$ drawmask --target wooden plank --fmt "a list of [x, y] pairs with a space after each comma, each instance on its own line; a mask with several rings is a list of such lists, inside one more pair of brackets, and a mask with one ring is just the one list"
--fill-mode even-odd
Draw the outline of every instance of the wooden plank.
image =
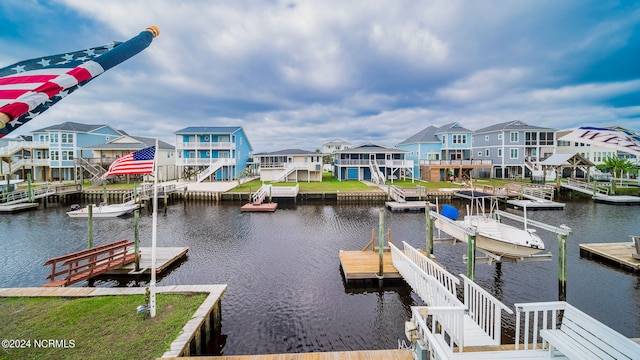
[[274, 212], [277, 208], [278, 203], [258, 203], [260, 204], [252, 203], [247, 203], [241, 207], [241, 211], [244, 212]]
[[[340, 250], [339, 256], [345, 278], [345, 280], [357, 280], [378, 279], [376, 276], [379, 270], [379, 252], [358, 250], [354, 251], [348, 251]], [[392, 257], [390, 251], [384, 251], [383, 256], [383, 274], [385, 279], [402, 279], [402, 277], [395, 268], [392, 263]]]
[[[156, 273], [159, 274], [164, 271], [187, 254], [189, 249], [188, 247], [156, 247]], [[152, 248], [148, 247], [140, 247], [140, 268], [145, 270], [141, 273], [150, 275], [152, 266], [151, 260], [152, 258]], [[125, 265], [114, 269], [109, 270], [104, 274], [109, 275], [130, 275], [135, 268], [135, 263], [129, 263]]]
[[635, 250], [634, 242], [621, 242], [619, 243], [601, 243], [579, 244], [579, 248], [583, 251], [591, 255], [595, 255], [618, 264], [628, 267], [636, 271], [640, 270], [640, 260], [633, 257]]

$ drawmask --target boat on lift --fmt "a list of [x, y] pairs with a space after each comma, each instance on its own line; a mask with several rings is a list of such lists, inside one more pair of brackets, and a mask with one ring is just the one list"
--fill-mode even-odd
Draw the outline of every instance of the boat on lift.
[[[139, 207], [139, 204], [132, 202], [125, 202], [127, 203], [111, 204], [102, 203], [92, 207], [92, 218], [110, 218], [122, 216], [132, 212]], [[72, 206], [72, 210], [66, 213], [70, 218], [88, 218], [89, 214], [89, 210], [88, 206], [83, 208], [76, 206]]]
[[497, 208], [497, 200], [490, 196], [491, 210], [485, 214], [484, 210], [484, 200], [488, 197], [472, 197], [472, 203], [477, 209], [475, 214], [467, 208], [467, 214], [462, 219], [458, 219], [458, 210], [451, 205], [444, 205], [441, 214], [452, 221], [435, 219], [434, 224], [436, 228], [458, 239], [466, 241], [467, 234], [464, 229], [469, 228], [476, 230], [476, 248], [483, 251], [507, 258], [519, 259], [532, 256], [545, 250], [545, 245], [534, 229], [526, 228], [526, 220], [524, 230], [501, 222], [494, 215], [493, 209]]

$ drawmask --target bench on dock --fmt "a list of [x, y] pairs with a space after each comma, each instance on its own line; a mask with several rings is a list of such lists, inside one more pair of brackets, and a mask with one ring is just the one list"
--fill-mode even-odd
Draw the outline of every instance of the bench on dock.
[[68, 286], [101, 274], [109, 270], [114, 269], [135, 261], [135, 252], [130, 249], [134, 243], [133, 241], [122, 240], [108, 244], [85, 250], [80, 251], [65, 255], [48, 259], [44, 264], [44, 266], [52, 265], [51, 273], [46, 277], [50, 282], [42, 285], [48, 287]]
[[556, 357], [556, 350], [569, 359], [638, 359], [640, 355], [640, 345], [596, 320], [585, 313], [567, 303], [564, 303], [561, 323], [558, 328], [540, 330], [540, 335], [549, 345], [549, 352], [551, 357]]

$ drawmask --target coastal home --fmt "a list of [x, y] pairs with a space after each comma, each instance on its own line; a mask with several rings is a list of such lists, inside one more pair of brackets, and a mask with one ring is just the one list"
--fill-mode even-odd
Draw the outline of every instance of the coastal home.
[[414, 179], [414, 161], [405, 159], [407, 151], [392, 148], [388, 148], [373, 144], [368, 143], [359, 146], [339, 151], [334, 154], [334, 175], [339, 181], [348, 180], [366, 180], [371, 181], [377, 184], [384, 184], [386, 180], [391, 180], [410, 177]]
[[175, 132], [176, 136], [176, 164], [182, 178], [191, 178], [195, 176], [198, 182], [205, 180], [224, 180], [228, 181], [238, 179], [246, 169], [252, 148], [244, 130], [239, 126], [214, 126], [212, 127], [188, 127]]
[[[557, 140], [555, 149], [555, 153], [566, 154], [573, 154], [578, 153], [586, 159], [592, 162], [596, 165], [603, 164], [605, 159], [609, 157], [627, 158], [633, 163], [640, 164], [639, 160], [635, 155], [624, 152], [624, 147], [616, 148], [593, 145], [589, 143], [561, 140]], [[559, 139], [574, 130], [562, 130], [556, 132], [556, 139]]]
[[454, 122], [437, 127], [431, 125], [396, 145], [396, 148], [407, 151], [406, 159], [414, 161], [414, 173], [421, 179], [427, 181], [444, 181], [449, 179], [450, 175], [456, 178], [461, 178], [465, 175], [470, 176], [480, 176], [480, 173], [471, 173], [472, 170], [486, 168], [491, 169], [491, 160], [472, 160], [472, 131], [463, 127]]
[[[100, 169], [108, 169], [111, 164], [118, 158], [122, 156], [148, 147], [155, 146], [156, 139], [136, 136], [123, 135], [115, 139], [101, 144], [82, 147], [83, 156], [76, 159], [79, 164], [92, 175], [98, 178], [103, 174], [99, 171], [95, 175], [92, 171], [95, 165]], [[159, 181], [175, 180], [178, 174], [175, 162], [175, 147], [163, 141], [158, 141], [158, 150], [156, 154], [156, 164], [158, 168], [158, 173]]]
[[13, 170], [20, 166], [26, 171], [32, 174], [32, 178], [36, 181], [78, 180], [80, 176], [77, 165], [74, 159], [83, 156], [82, 147], [103, 143], [126, 134], [107, 125], [93, 125], [70, 122], [66, 122], [61, 124], [49, 126], [32, 132], [31, 141], [25, 141], [22, 145], [22, 150], [29, 149], [27, 153], [23, 151], [22, 162], [12, 162]]
[[259, 168], [261, 181], [281, 182], [296, 182], [305, 181], [309, 182], [313, 181], [322, 182], [322, 167], [323, 163], [322, 154], [320, 153], [297, 149], [287, 149], [273, 152], [257, 154], [253, 156], [259, 158]]
[[34, 141], [32, 136], [28, 135], [22, 135], [15, 138], [4, 138], [0, 139], [0, 178], [4, 180], [7, 176], [14, 179], [19, 179], [26, 180], [29, 173], [34, 181], [42, 181], [48, 173], [49, 163], [48, 157], [49, 149], [49, 141]]
[[477, 130], [473, 134], [472, 148], [475, 160], [492, 160], [492, 176], [499, 178], [521, 178], [528, 177], [535, 172], [541, 171], [539, 163], [553, 154], [555, 143], [555, 129], [530, 125], [518, 120], [493, 125]]
[[333, 140], [323, 144], [322, 151], [325, 154], [332, 154], [338, 151], [345, 150], [351, 147], [351, 144], [341, 139], [337, 138]]

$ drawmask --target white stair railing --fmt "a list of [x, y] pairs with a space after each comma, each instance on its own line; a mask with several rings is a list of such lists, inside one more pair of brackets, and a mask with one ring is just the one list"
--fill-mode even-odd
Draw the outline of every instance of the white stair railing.
[[463, 274], [460, 274], [464, 281], [464, 304], [469, 310], [469, 315], [483, 331], [493, 339], [498, 345], [501, 341], [501, 325], [502, 311], [513, 314], [512, 310], [482, 288]]

